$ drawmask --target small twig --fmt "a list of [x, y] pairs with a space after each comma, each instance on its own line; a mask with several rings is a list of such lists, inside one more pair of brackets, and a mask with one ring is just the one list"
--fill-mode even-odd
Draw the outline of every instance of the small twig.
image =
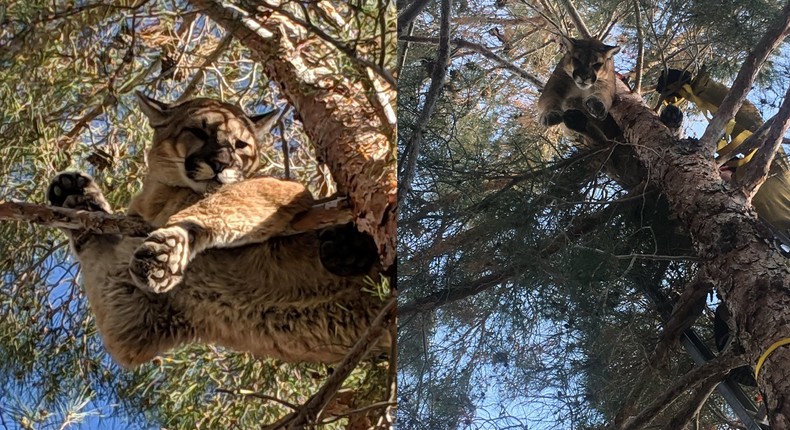
[[321, 411], [325, 408], [357, 365], [370, 351], [378, 340], [389, 327], [389, 321], [393, 318], [397, 302], [394, 297], [388, 300], [370, 326], [352, 348], [346, 356], [338, 365], [323, 387], [315, 394], [297, 411], [270, 425], [263, 428], [267, 430], [279, 430], [283, 429], [292, 430], [302, 429], [312, 424]]
[[638, 53], [637, 55], [635, 73], [635, 83], [633, 92], [641, 95], [641, 87], [643, 70], [644, 56], [644, 39], [642, 31], [639, 3], [638, 0], [634, 0], [633, 3], [636, 28], [637, 42]]
[[341, 414], [335, 415], [328, 419], [321, 422], [320, 424], [325, 425], [337, 421], [346, 417], [362, 413], [370, 410], [389, 407], [393, 406], [397, 406], [397, 402], [389, 401], [382, 401], [363, 407], [348, 411]]
[[286, 131], [284, 122], [284, 118], [291, 113], [291, 109], [290, 105], [285, 109], [284, 109], [277, 119], [277, 126], [280, 131], [281, 147], [283, 155], [284, 176], [286, 180], [291, 180], [290, 169], [290, 146], [287, 138], [286, 137]]
[[191, 97], [193, 93], [197, 88], [198, 82], [203, 78], [206, 69], [210, 67], [230, 46], [233, 39], [232, 33], [227, 32], [222, 38], [216, 47], [205, 59], [197, 69], [197, 71], [182, 93], [176, 101], [176, 103], [181, 102]]
[[723, 136], [726, 124], [734, 118], [751, 88], [760, 69], [771, 53], [785, 38], [790, 27], [790, 1], [785, 6], [777, 20], [773, 22], [771, 26], [757, 43], [745, 60], [729, 92], [714, 115], [700, 140], [700, 144], [713, 152], [719, 139]]
[[270, 396], [256, 392], [240, 389], [232, 389], [217, 388], [214, 392], [229, 394], [234, 396], [239, 395], [258, 398], [263, 400], [272, 401], [280, 404], [293, 410], [298, 410], [299, 406], [272, 396]]

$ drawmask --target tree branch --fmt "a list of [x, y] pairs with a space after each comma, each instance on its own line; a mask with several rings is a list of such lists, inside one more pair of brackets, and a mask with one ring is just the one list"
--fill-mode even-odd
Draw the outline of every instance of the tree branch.
[[[512, 72], [532, 83], [538, 90], [542, 90], [544, 83], [536, 76], [530, 73], [501, 57], [483, 45], [472, 42], [459, 38], [454, 38], [449, 42], [458, 47], [469, 49], [479, 53], [485, 57], [492, 60]], [[400, 41], [419, 43], [439, 44], [440, 40], [439, 38], [403, 35], [399, 37]]]
[[411, 184], [414, 178], [416, 166], [424, 131], [433, 113], [436, 103], [442, 91], [448, 66], [450, 47], [450, 28], [451, 0], [441, 0], [441, 20], [439, 44], [437, 55], [431, 77], [431, 83], [421, 112], [413, 128], [412, 133], [405, 147], [405, 162], [399, 178], [398, 201], [402, 204], [406, 201], [406, 197], [411, 190]]
[[730, 122], [735, 116], [752, 87], [754, 81], [760, 69], [770, 54], [784, 39], [790, 29], [790, 2], [788, 2], [780, 14], [779, 18], [775, 20], [747, 57], [736, 78], [729, 92], [714, 115], [700, 140], [701, 145], [713, 152], [719, 139], [723, 136], [726, 124]]
[[750, 200], [757, 192], [761, 184], [766, 180], [774, 158], [776, 153], [784, 139], [782, 138], [790, 126], [790, 87], [788, 87], [786, 94], [777, 114], [773, 119], [763, 144], [751, 160], [746, 166], [747, 171], [745, 175], [737, 186]]
[[635, 71], [635, 78], [634, 93], [641, 94], [641, 86], [643, 70], [644, 56], [644, 38], [642, 33], [641, 16], [638, 0], [634, 0], [633, 3], [636, 28], [637, 42], [637, 50], [638, 48]]
[[677, 380], [655, 399], [635, 417], [630, 417], [619, 430], [633, 430], [642, 428], [676, 400], [683, 392], [693, 389], [705, 381], [713, 379], [721, 381], [729, 371], [746, 363], [748, 359], [743, 355], [734, 355], [730, 353], [724, 353], [704, 364], [696, 367]]
[[515, 276], [515, 270], [510, 270], [486, 275], [463, 286], [453, 286], [435, 292], [428, 295], [411, 301], [399, 307], [399, 316], [401, 319], [414, 313], [419, 312], [433, 311], [444, 304], [472, 296], [501, 284], [510, 280]]
[[559, 0], [565, 8], [569, 15], [575, 27], [582, 37], [587, 39], [592, 38], [592, 34], [591, 34], [586, 25], [573, 4], [571, 0]]
[[712, 377], [704, 381], [702, 385], [688, 402], [686, 408], [681, 412], [675, 415], [663, 429], [670, 430], [685, 429], [692, 419], [699, 414], [701, 409], [716, 387], [721, 381], [718, 377]]
[[[29, 223], [72, 230], [81, 230], [88, 231], [98, 234], [120, 234], [137, 237], [145, 237], [155, 228], [140, 218], [120, 215], [70, 209], [59, 207], [18, 202], [0, 202], [0, 220], [17, 220], [24, 221]], [[288, 228], [278, 235], [283, 236], [297, 234], [334, 225], [347, 223], [351, 221], [352, 217], [348, 202], [344, 199], [337, 199], [319, 203], [312, 208], [295, 216]]]
[[407, 25], [411, 24], [414, 19], [420, 14], [429, 3], [429, 0], [413, 0], [411, 4], [402, 11], [399, 15], [397, 19], [397, 28], [399, 35]]
[[334, 372], [321, 389], [315, 394], [296, 412], [290, 414], [271, 425], [263, 428], [267, 430], [294, 430], [303, 429], [314, 424], [319, 414], [329, 403], [356, 366], [370, 351], [380, 337], [388, 330], [394, 319], [397, 302], [396, 297], [391, 297], [386, 303], [370, 326], [352, 348], [343, 360], [339, 363]]

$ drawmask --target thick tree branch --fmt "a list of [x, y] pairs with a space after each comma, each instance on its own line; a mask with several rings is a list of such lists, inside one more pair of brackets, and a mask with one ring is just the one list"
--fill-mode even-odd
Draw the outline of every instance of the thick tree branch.
[[771, 53], [784, 39], [790, 29], [790, 2], [788, 2], [778, 17], [749, 54], [739, 72], [729, 92], [714, 115], [700, 140], [703, 147], [710, 149], [711, 154], [716, 147], [716, 144], [723, 135], [726, 126], [735, 116], [753, 85], [755, 79], [760, 69]]
[[[138, 237], [145, 237], [155, 228], [140, 218], [95, 212], [76, 210], [59, 207], [16, 202], [0, 202], [0, 220], [18, 220], [30, 223], [73, 230], [83, 230], [101, 234], [120, 234]], [[279, 234], [281, 236], [297, 234], [307, 231], [350, 222], [352, 217], [348, 202], [344, 200], [333, 200], [318, 204], [311, 209], [295, 216], [289, 227]]]
[[774, 158], [776, 153], [784, 139], [782, 138], [790, 125], [790, 87], [788, 87], [786, 94], [777, 114], [772, 120], [772, 123], [763, 144], [746, 167], [747, 170], [745, 175], [737, 186], [746, 195], [749, 200], [757, 193], [761, 184], [766, 180]]
[[443, 89], [448, 66], [450, 47], [450, 28], [451, 0], [441, 0], [441, 19], [439, 45], [431, 77], [431, 83], [424, 102], [423, 108], [416, 122], [411, 131], [411, 135], [405, 146], [404, 166], [399, 177], [398, 202], [405, 202], [408, 194], [411, 190], [412, 183], [415, 174], [416, 166], [424, 131], [433, 113], [437, 101]]
[[335, 371], [320, 390], [315, 394], [296, 412], [290, 414], [273, 424], [264, 428], [270, 430], [299, 430], [315, 425], [316, 419], [320, 413], [329, 403], [359, 362], [369, 354], [371, 349], [382, 335], [389, 330], [390, 324], [394, 324], [397, 302], [396, 298], [392, 297], [386, 303], [370, 326], [352, 348], [341, 362], [335, 367]]
[[721, 381], [729, 371], [746, 363], [748, 359], [743, 355], [736, 355], [725, 353], [702, 365], [696, 367], [677, 380], [671, 385], [636, 416], [628, 418], [620, 430], [632, 430], [644, 428], [648, 423], [669, 406], [683, 393], [696, 387], [706, 381], [712, 380]]

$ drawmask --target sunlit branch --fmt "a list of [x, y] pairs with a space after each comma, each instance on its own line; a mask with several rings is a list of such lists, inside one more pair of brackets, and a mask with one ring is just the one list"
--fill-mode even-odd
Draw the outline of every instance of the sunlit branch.
[[[138, 237], [145, 237], [155, 228], [140, 218], [95, 212], [77, 210], [58, 207], [17, 202], [0, 202], [0, 220], [16, 220], [53, 227], [75, 230], [84, 230], [99, 234], [121, 234]], [[319, 203], [309, 210], [297, 215], [288, 227], [279, 235], [290, 235], [350, 222], [352, 218], [347, 199], [334, 199]]]

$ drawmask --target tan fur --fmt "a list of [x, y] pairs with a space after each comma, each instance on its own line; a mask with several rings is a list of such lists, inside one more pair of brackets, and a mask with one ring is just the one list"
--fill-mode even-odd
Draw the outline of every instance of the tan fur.
[[619, 51], [619, 47], [606, 45], [595, 39], [575, 39], [563, 38], [563, 44], [567, 51], [551, 75], [538, 101], [539, 122], [544, 126], [552, 126], [562, 122], [562, 113], [571, 109], [582, 110], [595, 119], [600, 120], [605, 119], [614, 97], [616, 78], [613, 65], [612, 56]]
[[[298, 213], [313, 205], [312, 197], [301, 184], [270, 178], [245, 179], [257, 168], [257, 146], [270, 127], [254, 124], [236, 107], [211, 100], [199, 99], [173, 108], [143, 97], [140, 105], [157, 131], [148, 157], [150, 171], [144, 181], [143, 191], [132, 200], [129, 212], [161, 227], [146, 238], [95, 235], [74, 247], [83, 269], [83, 282], [105, 346], [115, 360], [125, 367], [138, 365], [171, 348], [190, 342], [208, 342], [287, 361], [338, 362], [374, 319], [382, 301], [361, 290], [366, 286], [361, 276], [339, 277], [325, 270], [319, 259], [319, 242], [316, 232], [280, 237], [275, 236]], [[205, 142], [186, 129], [194, 127], [216, 131], [217, 140], [234, 146], [240, 140], [251, 145], [234, 151], [233, 159], [242, 162], [236, 167], [243, 175], [235, 178], [231, 173], [222, 185], [216, 178], [193, 180], [184, 171], [185, 158], [200, 151]], [[173, 284], [156, 284], [158, 270], [146, 270], [148, 264], [164, 264], [165, 277], [178, 280]], [[377, 347], [375, 353], [388, 351], [390, 339], [386, 337]], [[195, 169], [201, 177], [204, 166]]]

